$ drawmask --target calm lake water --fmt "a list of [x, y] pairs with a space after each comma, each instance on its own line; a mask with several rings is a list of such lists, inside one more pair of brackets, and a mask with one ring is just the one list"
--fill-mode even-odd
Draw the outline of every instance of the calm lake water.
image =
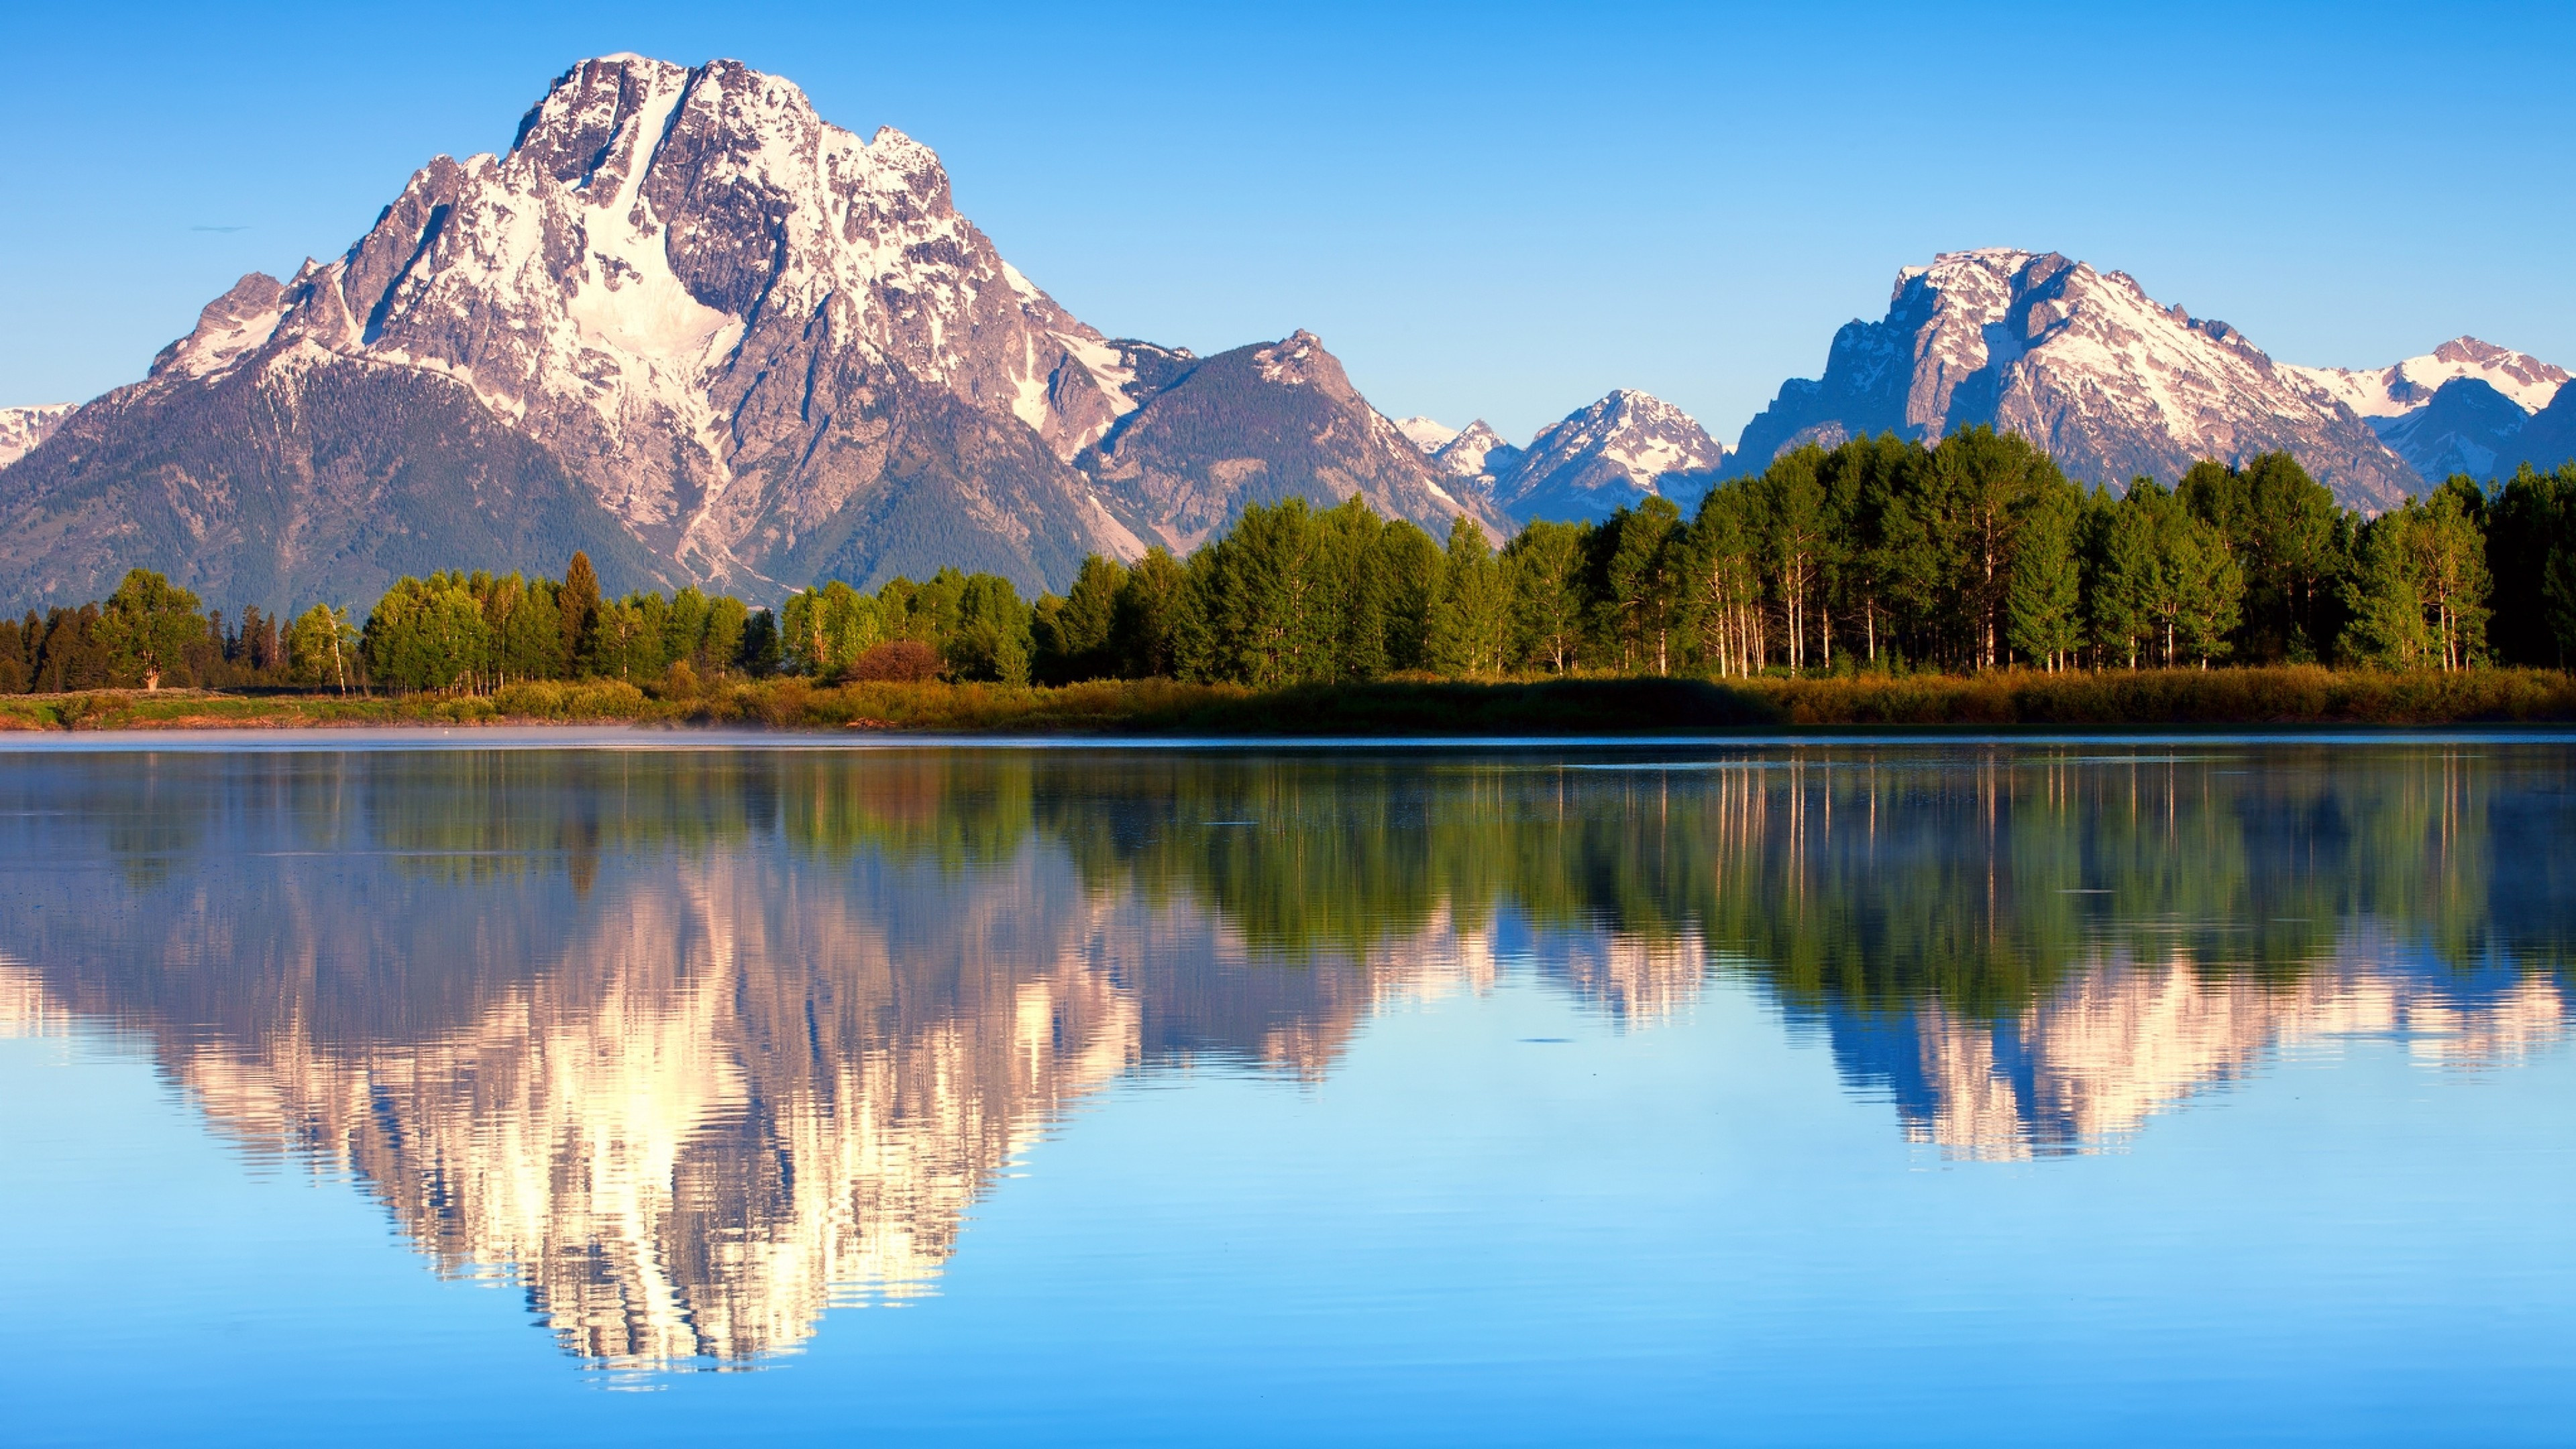
[[1426, 749], [781, 748], [148, 750], [0, 752], [0, 1440], [362, 1443], [783, 1441], [1207, 1443], [2568, 1443], [2576, 1439], [2576, 745], [2550, 737], [2310, 742], [2197, 739]]

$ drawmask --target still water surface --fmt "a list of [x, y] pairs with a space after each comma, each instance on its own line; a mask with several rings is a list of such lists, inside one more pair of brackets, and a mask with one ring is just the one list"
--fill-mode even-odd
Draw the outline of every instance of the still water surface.
[[2576, 1055], [2568, 1044], [2576, 921], [2576, 747], [2544, 737], [2335, 744], [2196, 740], [1483, 750], [312, 750], [0, 753], [0, 1437], [9, 1441], [646, 1442], [745, 1437], [1060, 1442], [2532, 1442], [2576, 1438]]

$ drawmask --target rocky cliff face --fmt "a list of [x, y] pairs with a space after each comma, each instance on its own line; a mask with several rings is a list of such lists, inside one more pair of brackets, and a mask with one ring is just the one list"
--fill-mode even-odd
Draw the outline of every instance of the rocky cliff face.
[[2239, 461], [2267, 451], [2288, 450], [2347, 504], [2384, 509], [2421, 486], [2413, 470], [2386, 447], [2359, 414], [2303, 372], [2276, 363], [2230, 326], [2156, 303], [2126, 273], [2105, 273], [2058, 255], [1995, 249], [1942, 254], [1929, 266], [1901, 271], [1885, 319], [1849, 323], [1836, 334], [1823, 378], [1792, 380], [1744, 432], [1735, 466], [1758, 469], [1785, 447], [1886, 431], [1927, 440], [1975, 423], [2020, 432], [2051, 452], [2073, 477], [2119, 485], [2140, 474], [2171, 481], [2199, 458]]
[[1327, 503], [1357, 495], [1386, 515], [1413, 519], [1443, 537], [1457, 515], [1473, 517], [1497, 540], [1509, 533], [1509, 519], [1473, 490], [1454, 487], [1397, 425], [1373, 409], [1349, 382], [1341, 365], [1312, 334], [1300, 331], [1277, 343], [1241, 348], [1204, 359], [1125, 342], [1120, 355], [1158, 388], [1077, 460], [1115, 514], [1141, 535], [1185, 553], [1245, 506], [1300, 496]]
[[40, 444], [78, 406], [73, 404], [0, 407], [0, 467], [5, 467]]
[[1655, 494], [1674, 495], [1686, 507], [1694, 503], [1726, 460], [1726, 452], [1695, 420], [1676, 406], [1636, 390], [1620, 389], [1543, 430], [1495, 477], [1494, 496], [1518, 517], [1569, 520], [1598, 519]]
[[[278, 607], [316, 594], [363, 601], [406, 568], [465, 564], [555, 569], [572, 546], [613, 561], [612, 585], [701, 580], [761, 595], [830, 575], [863, 582], [951, 563], [1060, 584], [1088, 551], [1134, 555], [1146, 536], [1196, 536], [1207, 523], [1116, 514], [1074, 462], [1156, 391], [1135, 360], [1196, 360], [1160, 349], [1114, 346], [1018, 273], [953, 205], [946, 173], [931, 150], [888, 128], [865, 140], [823, 121], [793, 84], [725, 60], [696, 68], [619, 55], [576, 65], [527, 116], [507, 155], [433, 160], [345, 255], [285, 280], [246, 277], [137, 383], [82, 410], [64, 441], [0, 475], [0, 572], [13, 605], [85, 598], [120, 564], [155, 566], [230, 601]], [[1376, 494], [1431, 522], [1437, 498], [1390, 481]], [[1274, 489], [1336, 495], [1346, 479], [1274, 475]]]

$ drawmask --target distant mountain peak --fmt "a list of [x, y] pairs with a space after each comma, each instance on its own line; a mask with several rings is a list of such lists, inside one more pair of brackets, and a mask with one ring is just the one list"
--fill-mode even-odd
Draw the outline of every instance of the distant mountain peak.
[[37, 447], [59, 427], [77, 408], [78, 404], [40, 404], [0, 407], [0, 468], [4, 468]]
[[2364, 418], [2394, 418], [2428, 405], [2445, 384], [2460, 377], [2480, 380], [2529, 414], [2545, 408], [2571, 376], [2565, 369], [2528, 355], [2465, 335], [2443, 343], [2428, 353], [2375, 369], [2288, 367], [2289, 371], [2311, 383], [2322, 394], [2347, 405]]
[[1395, 426], [1410, 441], [1427, 455], [1436, 455], [1441, 448], [1459, 436], [1461, 430], [1447, 426], [1427, 416], [1417, 415], [1395, 420]]
[[1899, 271], [1884, 319], [1852, 322], [1837, 332], [1821, 379], [1792, 379], [1744, 432], [1733, 466], [1757, 470], [1788, 446], [1880, 433], [1931, 440], [1973, 423], [2019, 432], [2049, 451], [2076, 477], [2118, 486], [2141, 474], [2172, 480], [2201, 457], [2231, 461], [2287, 449], [2347, 501], [2371, 508], [2391, 507], [2420, 483], [2354, 411], [2260, 350], [2230, 325], [2154, 301], [2134, 278], [2049, 252], [1984, 248], [1949, 253]]
[[1495, 483], [1496, 500], [1522, 518], [1595, 519], [1647, 497], [1669, 491], [1663, 481], [1678, 475], [1694, 479], [1681, 502], [1695, 498], [1726, 461], [1726, 451], [1684, 410], [1643, 391], [1620, 388], [1541, 431]]

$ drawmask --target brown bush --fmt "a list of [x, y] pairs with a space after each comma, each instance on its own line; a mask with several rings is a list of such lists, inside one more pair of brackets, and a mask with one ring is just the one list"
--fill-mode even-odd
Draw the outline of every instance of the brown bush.
[[916, 640], [903, 639], [878, 643], [845, 666], [838, 677], [843, 682], [923, 682], [937, 677], [941, 666], [937, 652], [929, 644]]

